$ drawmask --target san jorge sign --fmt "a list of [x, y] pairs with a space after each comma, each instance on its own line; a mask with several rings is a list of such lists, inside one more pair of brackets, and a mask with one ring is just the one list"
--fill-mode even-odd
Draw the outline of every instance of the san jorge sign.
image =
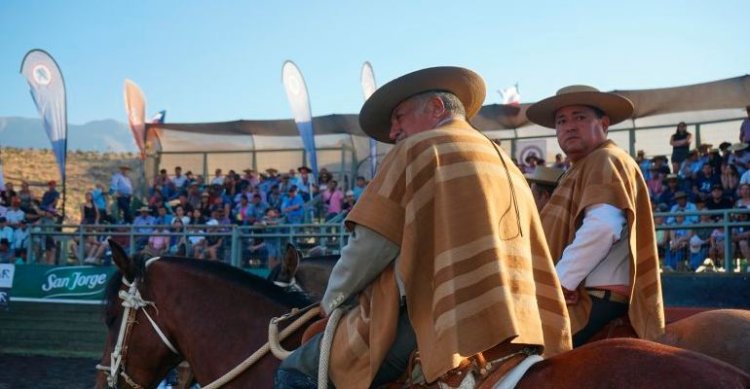
[[26, 265], [22, 266], [16, 266], [15, 277], [12, 290], [12, 301], [48, 302], [73, 303], [82, 303], [97, 304], [103, 301], [105, 290], [109, 280], [115, 272], [115, 267], [77, 266], [51, 267], [39, 265]]

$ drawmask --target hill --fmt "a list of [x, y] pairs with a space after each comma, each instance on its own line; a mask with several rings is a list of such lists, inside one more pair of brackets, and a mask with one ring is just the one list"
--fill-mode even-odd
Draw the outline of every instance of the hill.
[[[108, 152], [129, 152], [137, 150], [134, 142], [132, 133], [127, 124], [109, 119], [89, 122], [81, 125], [68, 124], [68, 151], [76, 150]], [[36, 118], [8, 117], [0, 117], [0, 144], [4, 147], [29, 148], [48, 148], [50, 144], [40, 119]]]
[[[105, 188], [109, 188], [112, 174], [117, 171], [120, 165], [127, 165], [131, 167], [131, 177], [137, 187], [143, 188], [143, 171], [142, 164], [136, 153], [125, 152], [68, 151], [66, 200], [65, 204], [66, 214], [66, 223], [79, 223], [81, 218], [80, 209], [86, 191], [94, 188], [96, 183], [103, 183]], [[2, 163], [5, 182], [12, 182], [15, 188], [19, 188], [21, 181], [28, 181], [35, 196], [40, 197], [47, 189], [47, 183], [51, 180], [58, 180], [58, 191], [62, 192], [58, 168], [51, 149], [28, 149], [8, 147], [2, 147], [0, 151], [0, 159]]]

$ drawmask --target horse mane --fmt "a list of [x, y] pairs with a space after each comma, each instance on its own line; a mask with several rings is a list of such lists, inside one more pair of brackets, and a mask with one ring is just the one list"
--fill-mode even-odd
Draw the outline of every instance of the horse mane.
[[[254, 291], [287, 308], [299, 308], [307, 306], [312, 303], [305, 293], [297, 292], [290, 292], [259, 276], [236, 268], [221, 262], [201, 260], [179, 257], [161, 257], [157, 262], [163, 262], [211, 274], [224, 282], [228, 282]], [[122, 273], [118, 270], [111, 278], [107, 287], [105, 296], [106, 306], [105, 311], [108, 318], [113, 317], [119, 302], [118, 294], [121, 286]], [[145, 257], [135, 256], [134, 260], [136, 277], [146, 279]]]

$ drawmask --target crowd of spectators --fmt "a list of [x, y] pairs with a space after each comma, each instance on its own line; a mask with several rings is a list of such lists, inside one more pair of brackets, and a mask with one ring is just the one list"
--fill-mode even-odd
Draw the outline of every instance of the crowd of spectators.
[[[367, 184], [365, 177], [358, 177], [352, 188], [345, 191], [326, 169], [321, 169], [318, 178], [313, 177], [312, 170], [305, 166], [281, 174], [274, 168], [259, 174], [250, 168], [240, 174], [230, 169], [226, 174], [218, 168], [208, 180], [189, 171], [183, 174], [181, 167], [176, 167], [171, 175], [164, 169], [150, 182], [145, 199], [135, 195], [128, 165], [123, 165], [113, 174], [109, 187], [101, 182], [85, 192], [80, 211], [80, 228], [83, 238], [74, 237], [62, 248], [52, 234], [44, 236], [34, 247], [34, 256], [38, 263], [56, 264], [60, 249], [69, 263], [107, 264], [108, 239], [113, 239], [126, 248], [131, 247], [129, 224], [134, 232], [133, 248], [148, 255], [174, 254], [216, 260], [229, 253], [226, 236], [231, 225], [252, 226], [261, 232], [282, 232], [287, 224], [339, 222], [353, 206]], [[0, 195], [0, 262], [25, 263], [30, 243], [29, 234], [31, 230], [58, 231], [62, 221], [58, 210], [60, 199], [56, 181], [50, 181], [48, 190], [39, 197], [32, 193], [27, 182], [21, 182], [21, 190], [15, 191], [12, 183], [7, 183]], [[253, 263], [266, 263], [280, 256], [280, 239], [256, 237], [243, 246]]]

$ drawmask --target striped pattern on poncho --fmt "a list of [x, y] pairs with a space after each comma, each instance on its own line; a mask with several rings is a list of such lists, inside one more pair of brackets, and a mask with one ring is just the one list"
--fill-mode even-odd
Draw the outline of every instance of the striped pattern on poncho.
[[[562, 255], [563, 251], [574, 239], [576, 230], [581, 224], [586, 206], [601, 203], [609, 204], [625, 211], [629, 240], [631, 300], [629, 310], [629, 319], [640, 338], [653, 340], [664, 332], [664, 317], [658, 258], [651, 205], [646, 184], [634, 159], [611, 141], [607, 141], [583, 159], [577, 162], [566, 172], [545, 208], [540, 212], [552, 257], [557, 261]], [[576, 305], [568, 306], [573, 333], [579, 331], [588, 323], [591, 307], [591, 300], [580, 285], [582, 299]]]
[[399, 260], [377, 278], [359, 297], [359, 305], [347, 313], [335, 334], [329, 374], [337, 387], [368, 387], [393, 340], [399, 303], [395, 271], [404, 282], [408, 314], [416, 334], [423, 372], [427, 380], [432, 381], [457, 366], [462, 359], [504, 342], [543, 345], [548, 356], [571, 349], [569, 321], [563, 298], [533, 199], [524, 177], [502, 149], [506, 170], [493, 144], [464, 121], [454, 120], [439, 128], [414, 135], [398, 144], [385, 158], [378, 172], [348, 217], [346, 222], [361, 224], [379, 233], [400, 246]]

